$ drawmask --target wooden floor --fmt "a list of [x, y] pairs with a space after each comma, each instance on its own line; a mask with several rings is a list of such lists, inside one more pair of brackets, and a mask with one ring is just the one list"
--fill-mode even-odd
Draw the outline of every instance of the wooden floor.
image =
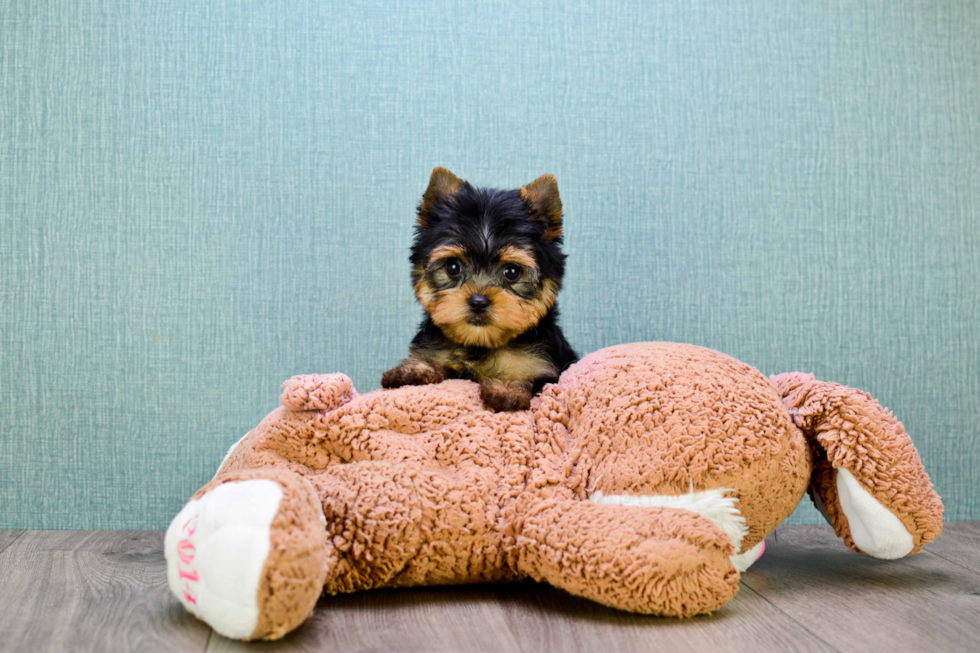
[[715, 615], [687, 620], [652, 618], [617, 612], [542, 585], [523, 583], [508, 585], [379, 591], [322, 599], [311, 620], [278, 643], [248, 644], [227, 640], [187, 614], [167, 590], [161, 532], [135, 531], [62, 532], [0, 531], [0, 651], [264, 651], [268, 650], [369, 651], [582, 651], [588, 653], [694, 651], [980, 651], [980, 522], [946, 524], [945, 533], [922, 554], [889, 563], [852, 553], [824, 526], [783, 526], [769, 538], [765, 555], [743, 578], [737, 598]]

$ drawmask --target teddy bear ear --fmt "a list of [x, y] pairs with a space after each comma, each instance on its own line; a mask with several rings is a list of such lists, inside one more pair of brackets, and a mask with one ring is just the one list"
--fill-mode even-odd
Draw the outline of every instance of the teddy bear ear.
[[562, 206], [556, 177], [551, 174], [545, 174], [520, 189], [520, 195], [529, 208], [532, 220], [544, 222], [545, 227], [544, 238], [553, 242], [561, 242], [562, 234]]
[[435, 167], [432, 172], [428, 186], [423, 195], [422, 201], [418, 209], [417, 221], [419, 226], [424, 228], [433, 207], [450, 197], [456, 194], [465, 182], [461, 180], [445, 167]]
[[280, 399], [282, 406], [290, 410], [299, 411], [319, 410], [328, 411], [338, 408], [357, 396], [350, 378], [343, 374], [315, 374], [294, 376], [282, 384], [283, 389]]

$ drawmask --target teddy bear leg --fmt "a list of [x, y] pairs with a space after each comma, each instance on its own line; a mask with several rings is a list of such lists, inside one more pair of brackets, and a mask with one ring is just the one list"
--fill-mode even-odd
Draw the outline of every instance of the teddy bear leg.
[[362, 461], [330, 468], [312, 479], [321, 497], [330, 541], [337, 552], [338, 561], [326, 581], [325, 592], [331, 594], [386, 587], [445, 584], [512, 578], [502, 555], [502, 537], [497, 526], [495, 505], [488, 505], [495, 479], [450, 475], [411, 463], [396, 461]]
[[809, 491], [815, 504], [851, 549], [879, 558], [894, 559], [918, 551], [941, 533], [943, 506], [927, 475], [911, 440], [901, 424], [890, 411], [883, 408], [867, 393], [837, 384], [818, 381], [811, 375], [792, 373], [771, 377], [796, 425], [807, 437], [814, 451], [815, 464]]
[[332, 548], [326, 540], [322, 511], [312, 486], [300, 476], [287, 471], [268, 469], [233, 472], [221, 475], [199, 491], [176, 516], [167, 531], [164, 544], [169, 586], [185, 608], [224, 636], [239, 639], [278, 639], [307, 619], [321, 593], [325, 576], [331, 563]]
[[517, 539], [518, 570], [531, 577], [612, 607], [639, 613], [685, 617], [714, 611], [733, 598], [738, 588], [739, 574], [729, 558], [735, 551], [731, 539], [708, 519], [687, 510], [661, 507], [642, 507], [622, 505], [597, 505], [590, 502], [566, 500], [546, 503], [530, 510], [523, 519]]
[[328, 594], [346, 593], [384, 586], [407, 565], [421, 546], [423, 510], [414, 483], [414, 475], [405, 464], [392, 461], [362, 461], [332, 467], [317, 474], [312, 480], [320, 497], [326, 526], [326, 535], [337, 553], [338, 561], [325, 583], [324, 591]]

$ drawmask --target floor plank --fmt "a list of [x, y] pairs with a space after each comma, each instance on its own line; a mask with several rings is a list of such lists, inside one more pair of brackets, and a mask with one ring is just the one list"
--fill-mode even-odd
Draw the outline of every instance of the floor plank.
[[486, 651], [519, 652], [520, 648], [511, 633], [501, 607], [495, 597], [491, 586], [420, 588], [370, 591], [321, 599], [311, 618], [298, 629], [277, 642], [265, 643], [244, 643], [217, 636], [212, 637], [207, 650], [211, 652], [250, 651], [446, 651], [473, 652]]
[[298, 630], [278, 643], [242, 643], [215, 636], [209, 641], [208, 652], [251, 651], [521, 651], [527, 653], [550, 651], [594, 653], [598, 650], [652, 652], [668, 650], [789, 651], [834, 651], [747, 588], [742, 589], [736, 599], [715, 615], [686, 620], [660, 619], [615, 611], [544, 585], [529, 582], [493, 586], [390, 590], [321, 599], [312, 618]]
[[660, 652], [665, 651], [767, 651], [806, 652], [835, 650], [772, 607], [750, 588], [741, 587], [735, 599], [714, 614], [684, 620], [637, 615], [610, 609], [544, 585], [514, 584], [500, 587], [495, 592], [506, 613], [512, 631], [525, 652], [553, 651], [593, 653], [600, 651]]
[[208, 627], [187, 614], [171, 595], [166, 584], [166, 569], [162, 549], [162, 533], [142, 531], [45, 532], [29, 531], [14, 540], [0, 557], [0, 575], [4, 580], [0, 617], [1, 649], [13, 651], [203, 651], [210, 633]]
[[766, 553], [743, 577], [742, 583], [753, 589], [774, 607], [841, 651], [970, 651], [976, 651], [980, 635], [980, 576], [933, 555], [921, 554], [893, 561], [878, 560], [849, 551], [828, 526], [779, 527], [768, 541]]
[[0, 530], [0, 555], [17, 539], [26, 532], [23, 530]]
[[948, 561], [976, 572], [980, 574], [980, 522], [954, 522], [944, 524], [944, 532], [936, 541], [926, 546], [925, 550]]
[[5, 580], [0, 598], [0, 651], [96, 650], [101, 651], [380, 651], [581, 651], [585, 652], [690, 650], [763, 651], [840, 651], [975, 650], [980, 633], [980, 523], [947, 524], [946, 533], [923, 554], [896, 561], [880, 561], [849, 552], [827, 527], [782, 526], [768, 542], [766, 554], [744, 577], [737, 598], [714, 615], [685, 620], [652, 618], [615, 611], [535, 583], [376, 591], [322, 599], [308, 622], [279, 642], [246, 644], [222, 638], [185, 612], [167, 588], [161, 532], [68, 532], [0, 531], [0, 573]]

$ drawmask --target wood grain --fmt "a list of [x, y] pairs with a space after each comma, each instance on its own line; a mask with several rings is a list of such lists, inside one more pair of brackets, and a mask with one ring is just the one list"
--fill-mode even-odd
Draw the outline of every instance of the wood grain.
[[553, 651], [593, 653], [604, 648], [611, 651], [659, 652], [677, 647], [692, 647], [696, 650], [760, 651], [831, 651], [835, 650], [771, 607], [749, 588], [743, 588], [737, 598], [716, 615], [681, 620], [639, 616], [612, 610], [545, 585], [527, 583], [487, 586], [393, 590], [322, 599], [311, 619], [303, 627], [280, 642], [247, 644], [213, 635], [207, 651], [347, 651], [370, 650], [399, 651]]
[[593, 653], [600, 651], [633, 651], [637, 652], [690, 651], [834, 651], [831, 647], [771, 606], [748, 587], [741, 587], [735, 599], [714, 614], [687, 619], [660, 618], [617, 611], [571, 595], [546, 585], [514, 584], [500, 587], [495, 592], [506, 614], [508, 623], [523, 652], [558, 651]]
[[186, 613], [167, 588], [161, 532], [107, 531], [80, 532], [0, 531], [0, 573], [5, 580], [0, 599], [0, 651], [96, 650], [100, 651], [422, 651], [585, 652], [695, 650], [758, 651], [974, 651], [980, 638], [980, 523], [947, 524], [946, 533], [919, 555], [895, 561], [881, 561], [850, 552], [826, 526], [785, 526], [768, 539], [766, 554], [743, 578], [737, 598], [713, 615], [684, 620], [654, 618], [615, 611], [536, 583], [374, 591], [322, 599], [308, 622], [279, 642], [244, 643], [225, 639]]
[[980, 576], [934, 555], [921, 554], [892, 561], [878, 560], [849, 551], [828, 526], [779, 527], [767, 542], [767, 550], [759, 562], [743, 576], [742, 583], [755, 590], [777, 609], [841, 651], [907, 651], [911, 650], [976, 651], [980, 635]]
[[29, 531], [17, 538], [0, 556], [0, 575], [3, 579], [3, 597], [0, 601], [0, 649], [14, 651], [203, 651], [210, 633], [209, 628], [186, 613], [171, 596], [166, 584], [166, 569], [162, 549], [162, 533], [146, 531]]
[[0, 555], [17, 539], [24, 534], [25, 531], [21, 530], [4, 530], [0, 532]]
[[936, 541], [926, 546], [925, 551], [942, 558], [957, 565], [971, 570], [980, 574], [980, 522], [958, 522], [944, 524], [944, 532]]
[[372, 591], [321, 599], [311, 618], [298, 629], [278, 642], [264, 643], [242, 643], [215, 635], [210, 639], [208, 652], [249, 651], [435, 651], [472, 652], [487, 651], [516, 652], [521, 651], [491, 586], [468, 586], [464, 587], [423, 588]]

